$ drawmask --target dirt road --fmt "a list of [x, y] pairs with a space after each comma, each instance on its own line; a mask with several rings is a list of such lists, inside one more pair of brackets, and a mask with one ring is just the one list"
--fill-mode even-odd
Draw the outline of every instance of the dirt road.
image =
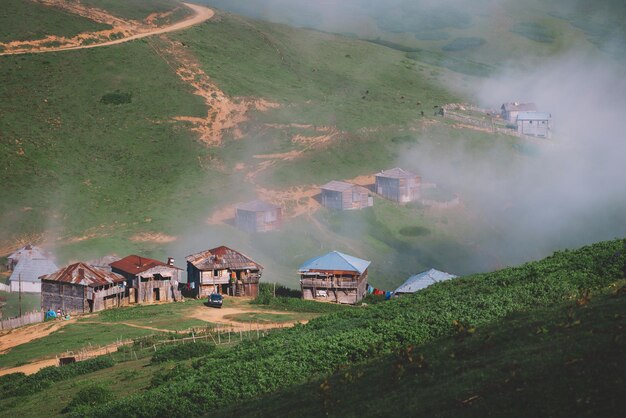
[[46, 336], [68, 324], [76, 322], [76, 319], [72, 319], [68, 321], [61, 320], [39, 323], [25, 326], [6, 331], [2, 331], [0, 334], [0, 354], [6, 353], [9, 349]]
[[213, 10], [203, 6], [187, 3], [182, 3], [187, 7], [193, 10], [194, 14], [190, 17], [186, 19], [164, 27], [150, 30], [123, 38], [100, 43], [84, 45], [52, 47], [43, 49], [10, 51], [0, 53], [0, 56], [53, 52], [109, 46], [123, 43], [155, 35], [178, 31], [201, 23], [213, 17], [215, 13]]

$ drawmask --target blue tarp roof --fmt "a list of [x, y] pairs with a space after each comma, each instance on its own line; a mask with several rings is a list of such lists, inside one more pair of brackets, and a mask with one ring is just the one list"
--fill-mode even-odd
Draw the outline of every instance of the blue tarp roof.
[[551, 114], [546, 112], [520, 112], [517, 117], [517, 120], [550, 120], [551, 118]]
[[429, 270], [410, 277], [394, 291], [397, 293], [412, 293], [425, 288], [435, 283], [458, 277], [454, 275], [434, 269]]
[[310, 270], [332, 270], [355, 271], [359, 273], [363, 273], [367, 269], [371, 262], [348, 255], [342, 253], [337, 251], [333, 251], [324, 255], [310, 259], [303, 263], [299, 268], [299, 272], [306, 272]]

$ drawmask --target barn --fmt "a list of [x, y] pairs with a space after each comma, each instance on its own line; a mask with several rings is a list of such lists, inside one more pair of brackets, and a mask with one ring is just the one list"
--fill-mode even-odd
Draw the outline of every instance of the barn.
[[537, 106], [533, 103], [523, 103], [514, 102], [510, 103], [504, 103], [501, 107], [501, 118], [505, 120], [514, 124], [517, 122], [517, 119], [520, 112], [533, 112], [537, 111]]
[[347, 304], [355, 304], [362, 300], [367, 291], [368, 269], [371, 262], [335, 251], [308, 260], [299, 267], [300, 281], [303, 299], [333, 302]]
[[275, 205], [259, 200], [253, 201], [236, 206], [235, 223], [236, 227], [247, 232], [265, 232], [280, 229], [282, 222], [282, 210], [280, 206]]
[[205, 297], [213, 293], [219, 293], [224, 295], [258, 297], [259, 283], [262, 273], [263, 267], [252, 259], [241, 253], [225, 246], [215, 248], [190, 255], [186, 257], [188, 282], [194, 294], [198, 297]]
[[544, 138], [551, 138], [551, 114], [544, 112], [519, 112], [517, 119], [517, 130], [519, 134]]
[[393, 292], [397, 295], [412, 293], [425, 288], [433, 284], [458, 277], [458, 276], [434, 269], [430, 269], [430, 270], [411, 276]]
[[404, 203], [414, 201], [418, 199], [420, 195], [420, 185], [421, 181], [420, 177], [408, 171], [398, 168], [394, 168], [389, 170], [384, 170], [375, 175], [376, 181], [375, 185], [376, 193], [389, 200]]
[[180, 300], [181, 296], [178, 288], [181, 278], [181, 269], [173, 265], [173, 259], [169, 258], [167, 263], [149, 258], [136, 255], [130, 255], [110, 264], [112, 272], [122, 275], [126, 280], [126, 284], [128, 291], [129, 303], [137, 303], [170, 302]]
[[370, 196], [369, 190], [362, 186], [340, 181], [332, 181], [321, 186], [321, 200], [322, 206], [330, 209], [343, 210], [357, 210], [373, 206], [373, 197]]
[[52, 260], [51, 255], [42, 249], [38, 247], [30, 245], [26, 245], [8, 256], [8, 266], [12, 273], [9, 279], [10, 288], [12, 292], [24, 292], [37, 293], [41, 292], [41, 285], [40, 276], [49, 274], [55, 272], [58, 268]]
[[84, 263], [74, 263], [53, 273], [41, 277], [42, 307], [46, 310], [60, 310], [70, 313], [88, 313], [125, 305], [129, 302], [126, 296], [125, 277]]

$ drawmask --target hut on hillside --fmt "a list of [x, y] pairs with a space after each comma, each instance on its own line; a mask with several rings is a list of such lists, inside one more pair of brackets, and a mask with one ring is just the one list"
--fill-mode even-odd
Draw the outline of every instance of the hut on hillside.
[[198, 297], [205, 297], [213, 293], [219, 293], [224, 295], [258, 297], [259, 283], [263, 267], [252, 259], [241, 253], [225, 246], [221, 246], [213, 249], [203, 251], [186, 257], [187, 265], [188, 282], [194, 294]]
[[389, 170], [384, 170], [375, 175], [375, 187], [376, 193], [389, 200], [404, 203], [414, 201], [418, 199], [420, 195], [420, 185], [421, 181], [420, 177], [408, 171], [398, 168], [394, 168]]
[[370, 261], [357, 258], [337, 251], [335, 251], [308, 260], [299, 267], [300, 281], [303, 299], [324, 301], [348, 304], [355, 304], [362, 300], [367, 291], [368, 269]]
[[181, 269], [173, 265], [173, 259], [169, 258], [167, 263], [149, 258], [136, 255], [130, 255], [110, 264], [113, 272], [122, 275], [126, 280], [126, 284], [128, 291], [129, 303], [137, 303], [170, 302], [180, 300], [181, 296], [178, 287], [181, 277]]
[[370, 194], [369, 190], [362, 186], [340, 181], [332, 181], [321, 186], [321, 202], [323, 206], [330, 209], [345, 210], [356, 210], [373, 206], [373, 199]]
[[236, 207], [235, 222], [236, 227], [247, 232], [265, 232], [279, 229], [282, 224], [282, 211], [281, 207], [259, 200], [255, 200], [247, 203], [241, 204]]
[[12, 292], [22, 292], [37, 293], [41, 292], [41, 282], [38, 277], [55, 272], [58, 268], [52, 260], [51, 254], [38, 247], [30, 245], [26, 245], [8, 256], [8, 266], [12, 273], [9, 279], [9, 284]]
[[95, 312], [105, 309], [126, 305], [128, 301], [126, 295], [125, 280], [123, 276], [83, 263], [74, 263], [53, 273], [41, 277], [42, 307], [47, 310], [60, 310], [71, 313], [84, 313]]
[[551, 138], [551, 114], [544, 112], [520, 112], [517, 117], [517, 130], [519, 134], [544, 138]]
[[455, 278], [459, 277], [458, 276], [434, 269], [430, 269], [430, 270], [411, 276], [393, 292], [397, 295], [412, 293], [425, 288], [433, 284]]
[[504, 103], [501, 107], [501, 118], [505, 120], [514, 124], [517, 122], [518, 114], [521, 112], [533, 112], [537, 111], [537, 106], [533, 103], [523, 103], [514, 102], [510, 103]]

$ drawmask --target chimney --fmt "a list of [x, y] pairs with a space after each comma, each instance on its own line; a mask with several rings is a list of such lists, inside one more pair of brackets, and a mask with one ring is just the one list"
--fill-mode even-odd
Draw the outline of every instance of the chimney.
[[85, 276], [84, 272], [85, 274], [84, 268], [79, 268], [78, 271], [78, 276], [79, 280], [83, 280]]
[[167, 265], [169, 266], [173, 266], [174, 262], [174, 258], [170, 257], [168, 257], [167, 261]]

